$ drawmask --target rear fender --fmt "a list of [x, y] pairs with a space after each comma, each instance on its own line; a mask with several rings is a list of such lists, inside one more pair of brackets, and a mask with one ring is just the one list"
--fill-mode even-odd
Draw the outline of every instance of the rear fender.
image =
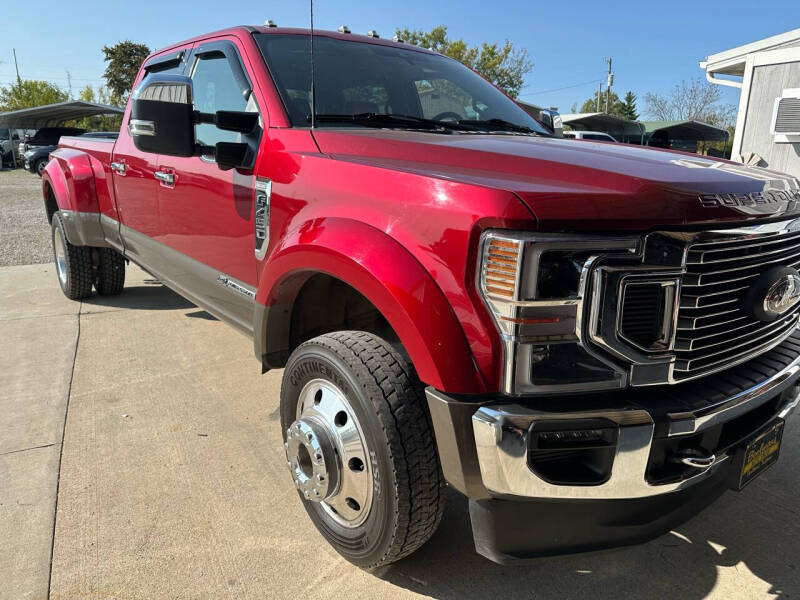
[[473, 358], [464, 333], [448, 301], [431, 276], [405, 248], [385, 233], [362, 223], [343, 218], [330, 218], [311, 221], [282, 239], [263, 268], [256, 297], [256, 319], [255, 352], [260, 359], [270, 356], [285, 356], [290, 344], [291, 308], [304, 282], [315, 273], [324, 273], [340, 279], [358, 291], [371, 302], [394, 330], [414, 365], [422, 381], [439, 389], [446, 389], [455, 393], [474, 393], [484, 391], [485, 385]]

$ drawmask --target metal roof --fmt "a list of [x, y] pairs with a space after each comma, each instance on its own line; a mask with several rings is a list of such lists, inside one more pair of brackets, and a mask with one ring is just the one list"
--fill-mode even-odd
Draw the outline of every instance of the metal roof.
[[36, 129], [51, 126], [55, 126], [65, 121], [103, 114], [124, 114], [124, 108], [103, 104], [80, 101], [70, 101], [25, 109], [0, 113], [0, 128], [31, 128]]
[[800, 29], [795, 29], [790, 31], [714, 54], [710, 55], [703, 61], [699, 62], [700, 68], [705, 69], [709, 75], [716, 74], [721, 74], [743, 76], [747, 55], [758, 52], [796, 45], [800, 42]]
[[638, 136], [642, 136], [645, 131], [644, 126], [638, 121], [634, 121], [600, 112], [595, 113], [574, 113], [562, 115], [562, 120], [564, 124], [569, 126], [576, 130], [591, 131], [599, 131], [608, 133], [619, 140], [623, 137]]
[[676, 121], [647, 121], [643, 122], [644, 127], [647, 134], [652, 134], [659, 130], [667, 130], [671, 138], [676, 139], [715, 141], [727, 141], [729, 138], [729, 133], [726, 129], [711, 125], [700, 121], [692, 120], [680, 120]]

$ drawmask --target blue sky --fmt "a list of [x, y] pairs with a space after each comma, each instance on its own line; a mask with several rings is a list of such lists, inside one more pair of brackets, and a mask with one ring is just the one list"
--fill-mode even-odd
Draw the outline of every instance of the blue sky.
[[[575, 1], [563, 3], [510, 0], [412, 0], [394, 1], [316, 0], [315, 19], [318, 28], [335, 29], [344, 22], [359, 34], [374, 28], [382, 35], [390, 38], [396, 27], [429, 28], [446, 23], [452, 36], [462, 37], [472, 43], [509, 39], [528, 50], [535, 64], [520, 98], [568, 112], [575, 101], [580, 104], [597, 89], [598, 81], [605, 78], [605, 56], [614, 57], [615, 91], [633, 90], [640, 98], [639, 108], [644, 109], [644, 94], [649, 91], [667, 93], [678, 81], [703, 75], [696, 62], [709, 54], [800, 27], [800, 3], [796, 0], [761, 0], [757, 5], [743, 0], [705, 0], [661, 2], [593, 2]], [[66, 70], [70, 71], [74, 90], [103, 83], [102, 45], [125, 39], [146, 43], [153, 49], [202, 33], [237, 24], [260, 24], [268, 17], [285, 26], [308, 26], [308, 2], [301, 0], [238, 2], [161, 0], [40, 2], [33, 11], [27, 2], [0, 0], [0, 86], [14, 80], [12, 48], [16, 48], [22, 77], [46, 79], [67, 87]], [[722, 87], [724, 102], [738, 102], [738, 91]]]

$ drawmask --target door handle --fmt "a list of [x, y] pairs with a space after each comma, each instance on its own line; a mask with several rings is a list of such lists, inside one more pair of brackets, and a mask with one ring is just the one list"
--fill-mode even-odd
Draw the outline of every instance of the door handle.
[[124, 162], [111, 162], [111, 170], [112, 170], [121, 175], [125, 175], [126, 170], [126, 166]]
[[174, 185], [175, 178], [173, 173], [169, 173], [160, 171], [156, 171], [154, 174], [155, 178], [161, 182], [167, 185], [172, 186]]

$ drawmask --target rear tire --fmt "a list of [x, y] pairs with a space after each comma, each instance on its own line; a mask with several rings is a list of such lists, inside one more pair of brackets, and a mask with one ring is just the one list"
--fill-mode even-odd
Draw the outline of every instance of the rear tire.
[[69, 243], [65, 235], [63, 221], [59, 212], [55, 212], [52, 218], [51, 229], [51, 239], [53, 247], [56, 272], [62, 292], [69, 298], [75, 300], [87, 297], [91, 294], [93, 281], [93, 268], [90, 248], [85, 246], [75, 246]]
[[95, 282], [95, 288], [100, 295], [118, 295], [123, 291], [125, 280], [125, 258], [115, 250], [110, 248], [97, 248], [97, 274]]
[[[284, 372], [281, 391], [281, 418], [288, 463], [304, 507], [320, 533], [344, 558], [361, 567], [374, 568], [394, 562], [414, 552], [430, 538], [438, 527], [444, 508], [443, 479], [431, 421], [422, 387], [411, 364], [385, 341], [367, 332], [343, 331], [317, 337], [299, 346], [291, 355]], [[345, 477], [370, 477], [369, 493], [361, 497], [368, 507], [352, 502], [353, 498], [336, 498], [345, 494]], [[335, 438], [337, 429], [344, 430], [348, 421], [355, 422], [346, 445], [326, 447], [325, 440]], [[343, 409], [334, 407], [335, 417], [330, 424], [319, 418], [329, 398], [316, 387], [335, 397]], [[346, 460], [353, 445], [352, 431], [358, 429], [364, 460], [356, 458]], [[326, 480], [339, 491], [332, 493], [328, 483], [312, 485], [321, 462]], [[317, 444], [319, 462], [309, 458], [303, 447], [307, 434], [309, 442], [306, 448]], [[310, 499], [321, 490], [322, 495], [331, 494], [323, 502]], [[305, 406], [320, 403], [320, 411], [311, 410], [308, 418]]]
[[47, 165], [48, 159], [44, 158], [39, 158], [34, 165], [34, 169], [37, 175], [42, 176], [44, 169]]

